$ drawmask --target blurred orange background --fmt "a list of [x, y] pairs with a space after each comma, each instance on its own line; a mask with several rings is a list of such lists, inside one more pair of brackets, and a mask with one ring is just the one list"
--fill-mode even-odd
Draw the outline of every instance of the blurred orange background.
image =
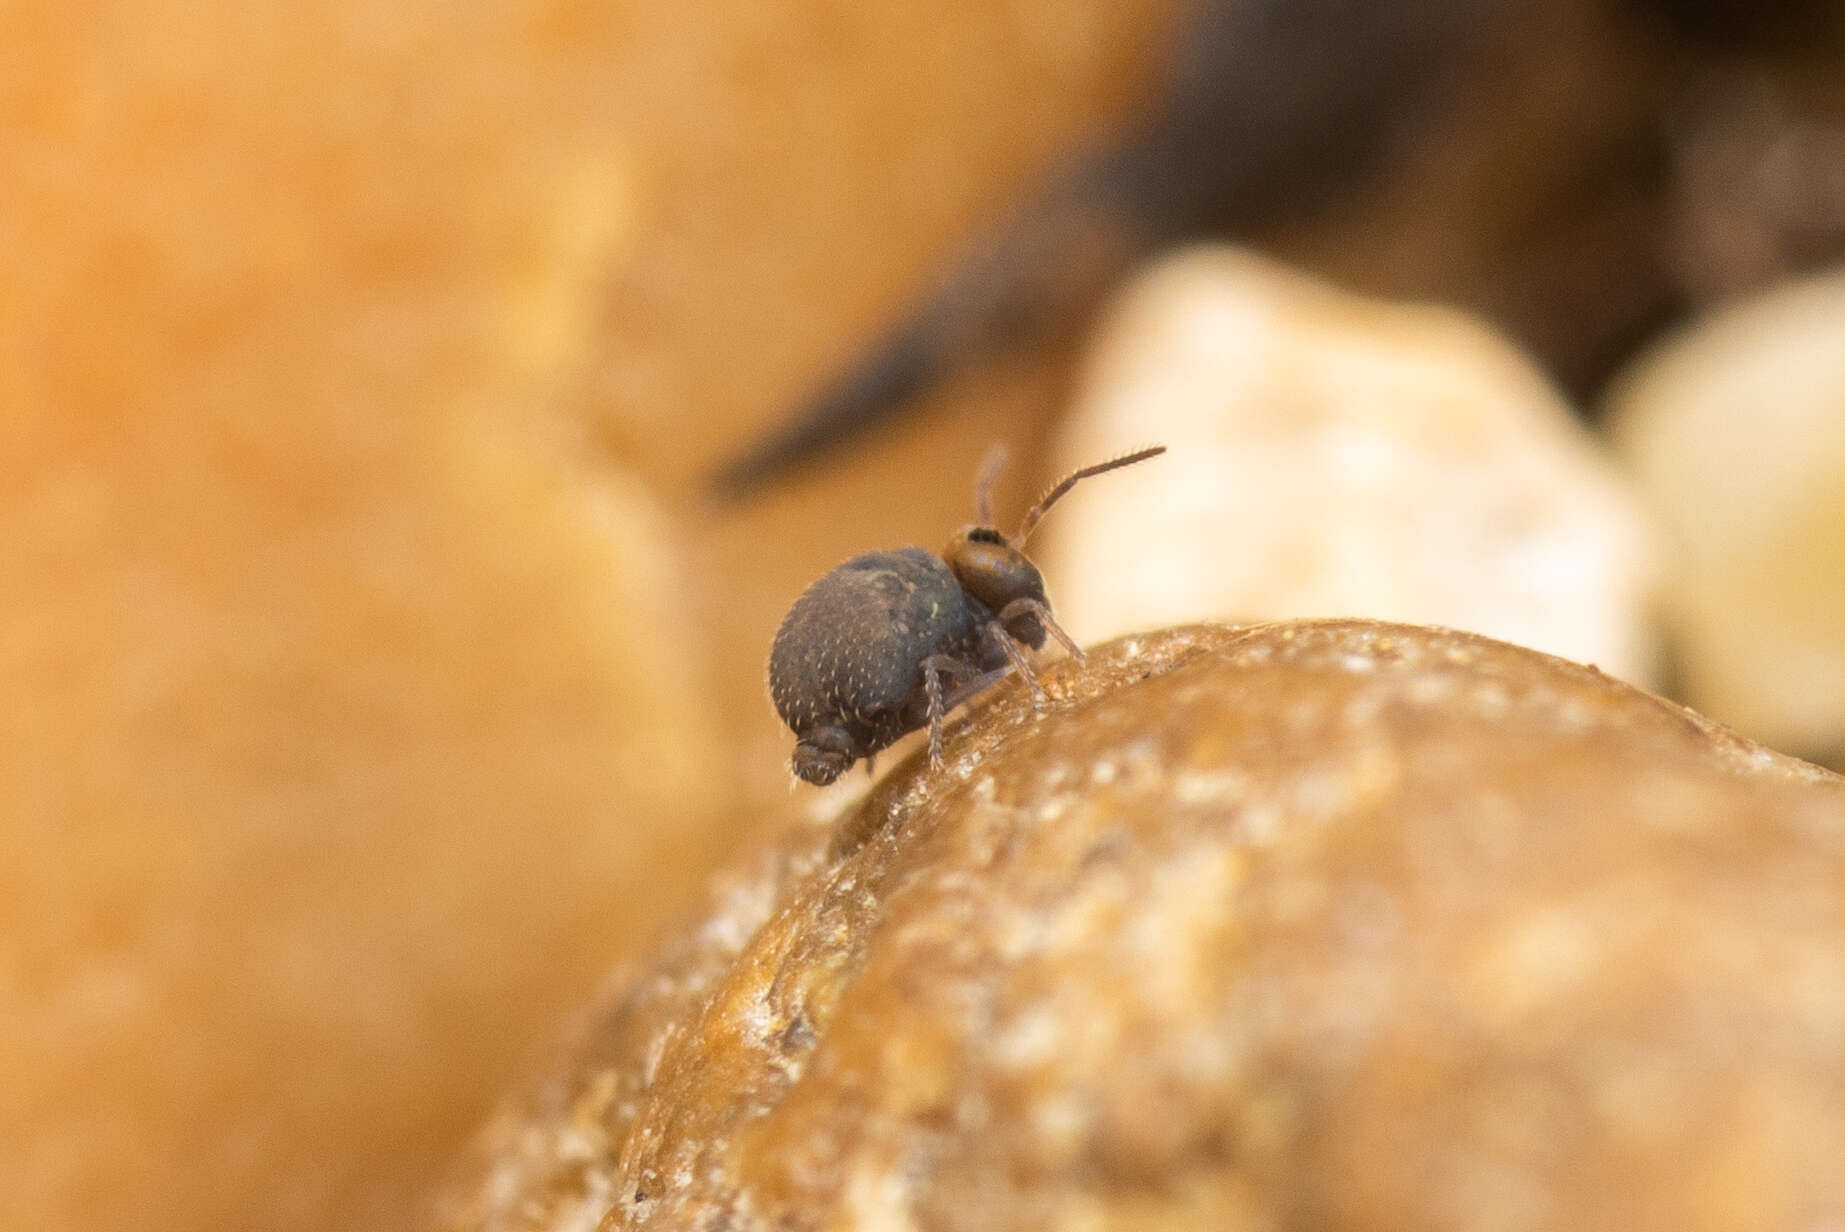
[[[1178, 0], [796, 1], [783, 5], [499, 0], [238, 7], [22, 0], [0, 14], [0, 702], [0, 1178], [7, 1226], [57, 1232], [403, 1228], [461, 1140], [618, 959], [646, 940], [710, 866], [783, 808], [787, 739], [768, 708], [760, 673], [775, 622], [804, 582], [865, 546], [940, 542], [968, 513], [968, 476], [995, 438], [1023, 446], [1001, 507], [1016, 510], [1043, 473], [1042, 441], [1070, 382], [1067, 354], [1041, 352], [981, 369], [842, 464], [733, 512], [706, 505], [697, 478], [796, 400], [1069, 146], [1131, 114], [1165, 49]], [[1516, 107], [1452, 117], [1406, 174], [1338, 215], [1265, 239], [1370, 291], [1439, 296], [1514, 316], [1524, 294], [1490, 259], [1572, 190], [1572, 151], [1644, 94], [1593, 34], [1601, 5], [1569, 0], [1550, 35], [1490, 74]]]

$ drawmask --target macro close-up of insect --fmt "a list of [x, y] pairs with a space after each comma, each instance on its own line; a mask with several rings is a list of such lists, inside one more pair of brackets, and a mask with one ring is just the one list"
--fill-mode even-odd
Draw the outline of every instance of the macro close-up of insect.
[[1080, 662], [1083, 651], [1053, 619], [1040, 572], [1024, 554], [1023, 545], [1049, 509], [1081, 480], [1163, 454], [1159, 445], [1077, 470], [1060, 480], [1026, 514], [1010, 539], [996, 529], [991, 499], [1005, 453], [995, 449], [981, 469], [975, 493], [979, 523], [959, 530], [939, 556], [915, 546], [855, 555], [812, 584], [791, 607], [774, 639], [768, 667], [769, 688], [777, 713], [798, 738], [790, 765], [796, 777], [816, 785], [830, 784], [860, 758], [868, 758], [927, 724], [931, 764], [940, 764], [943, 716], [960, 703], [1015, 670], [1040, 701], [1044, 695], [1024, 649], [1040, 650], [1051, 635]]

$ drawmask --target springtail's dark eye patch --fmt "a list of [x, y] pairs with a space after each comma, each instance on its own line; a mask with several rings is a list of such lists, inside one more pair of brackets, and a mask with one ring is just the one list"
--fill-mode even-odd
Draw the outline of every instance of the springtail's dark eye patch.
[[984, 527], [978, 527], [969, 530], [967, 536], [970, 541], [998, 545], [1003, 545], [1005, 541], [1003, 537], [996, 529]]

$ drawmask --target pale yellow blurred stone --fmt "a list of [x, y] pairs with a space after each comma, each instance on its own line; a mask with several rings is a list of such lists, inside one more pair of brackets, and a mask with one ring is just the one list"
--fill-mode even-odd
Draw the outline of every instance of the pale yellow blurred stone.
[[1637, 683], [1652, 679], [1656, 655], [1645, 611], [1658, 573], [1655, 540], [1637, 503], [1558, 394], [1514, 346], [1466, 315], [1435, 307], [1360, 298], [1243, 250], [1209, 246], [1178, 255], [1147, 273], [1124, 293], [1098, 334], [1058, 455], [1066, 469], [1153, 441], [1169, 445], [1169, 455], [1086, 486], [1047, 522], [1041, 560], [1063, 621], [1081, 641], [1187, 620], [1356, 615], [1465, 628], [1589, 663]]
[[1845, 752], [1845, 270], [1836, 270], [1737, 305], [1667, 343], [1634, 367], [1611, 398], [1610, 428], [1676, 540], [1679, 569], [1672, 589], [1670, 614], [1688, 701], [1767, 744], [1811, 755]]

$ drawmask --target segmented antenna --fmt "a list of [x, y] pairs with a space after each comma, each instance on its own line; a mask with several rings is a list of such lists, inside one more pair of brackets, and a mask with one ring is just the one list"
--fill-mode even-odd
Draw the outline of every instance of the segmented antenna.
[[1057, 483], [1028, 511], [1011, 543], [1013, 547], [1021, 547], [1050, 508], [1081, 480], [1149, 459], [1167, 451], [1165, 446], [1154, 446], [1099, 463], [1084, 467], [1073, 472]]
[[995, 443], [988, 452], [977, 475], [975, 490], [975, 500], [979, 526], [996, 527], [992, 499], [998, 478], [1009, 458], [1009, 452], [1003, 443]]

